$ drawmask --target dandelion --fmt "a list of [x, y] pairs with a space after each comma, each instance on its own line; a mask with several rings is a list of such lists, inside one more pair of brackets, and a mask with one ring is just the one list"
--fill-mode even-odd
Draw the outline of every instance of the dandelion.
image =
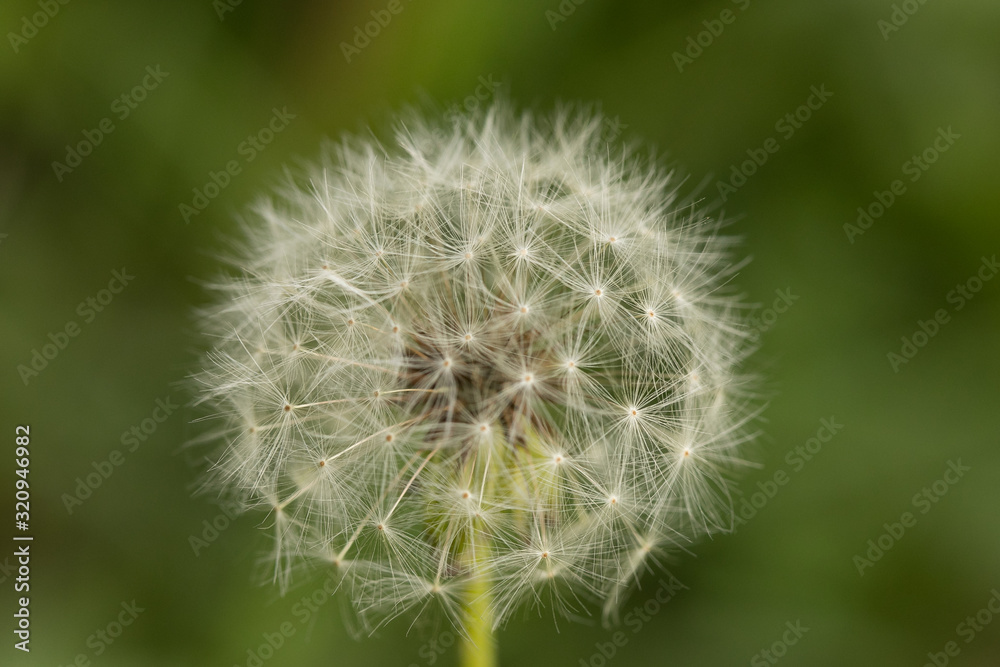
[[244, 510], [260, 510], [273, 534], [273, 577], [283, 589], [302, 563], [330, 567], [368, 630], [398, 616], [440, 610], [463, 633], [467, 665], [493, 665], [493, 631], [519, 610], [547, 607], [555, 613], [578, 614], [597, 601], [609, 619], [645, 570], [699, 536], [731, 528], [730, 472], [742, 463], [738, 447], [750, 438], [755, 394], [740, 367], [749, 350], [739, 300], [730, 290], [732, 241], [696, 203], [679, 199], [672, 174], [624, 149], [612, 149], [601, 141], [602, 118], [585, 111], [562, 111], [546, 121], [499, 106], [440, 125], [415, 116], [400, 122], [393, 146], [349, 138], [327, 151], [321, 163], [254, 207], [231, 274], [214, 285], [220, 296], [204, 313], [205, 328], [215, 342], [195, 380], [214, 417], [220, 449], [212, 459], [206, 486], [236, 498]]

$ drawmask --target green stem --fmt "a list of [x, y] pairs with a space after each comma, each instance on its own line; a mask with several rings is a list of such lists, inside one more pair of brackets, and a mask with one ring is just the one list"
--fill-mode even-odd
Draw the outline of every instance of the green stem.
[[486, 577], [477, 577], [469, 586], [465, 594], [465, 603], [467, 614], [467, 636], [463, 637], [461, 646], [462, 660], [462, 667], [497, 667], [497, 648], [492, 629], [493, 620], [491, 607], [490, 582]]

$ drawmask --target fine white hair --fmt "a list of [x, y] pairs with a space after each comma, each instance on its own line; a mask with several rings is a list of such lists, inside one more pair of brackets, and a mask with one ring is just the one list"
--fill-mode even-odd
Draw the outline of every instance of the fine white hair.
[[328, 564], [368, 628], [404, 613], [439, 607], [462, 627], [461, 593], [473, 580], [486, 581], [496, 625], [520, 608], [544, 606], [575, 615], [596, 598], [611, 615], [643, 571], [665, 554], [707, 533], [732, 528], [729, 472], [741, 464], [739, 446], [752, 438], [757, 397], [741, 365], [750, 349], [740, 300], [728, 285], [738, 265], [730, 256], [734, 242], [697, 201], [678, 197], [676, 178], [653, 160], [602, 141], [603, 118], [596, 112], [569, 107], [542, 119], [498, 103], [488, 110], [435, 123], [413, 112], [398, 122], [393, 143], [351, 137], [327, 148], [320, 162], [253, 207], [231, 262], [235, 269], [212, 285], [219, 297], [201, 315], [214, 344], [194, 379], [216, 427], [205, 438], [222, 444], [212, 459], [205, 486], [264, 513], [274, 536], [273, 575], [284, 588], [297, 565]]

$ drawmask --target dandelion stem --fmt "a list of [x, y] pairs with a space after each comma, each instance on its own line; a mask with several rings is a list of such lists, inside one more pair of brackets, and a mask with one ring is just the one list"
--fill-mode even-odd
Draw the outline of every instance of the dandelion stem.
[[493, 631], [493, 618], [490, 580], [482, 573], [482, 569], [477, 563], [486, 557], [486, 543], [478, 529], [476, 535], [470, 542], [469, 556], [474, 576], [464, 593], [464, 603], [467, 621], [466, 628], [467, 634], [462, 638], [461, 651], [461, 667], [497, 667], [497, 647]]

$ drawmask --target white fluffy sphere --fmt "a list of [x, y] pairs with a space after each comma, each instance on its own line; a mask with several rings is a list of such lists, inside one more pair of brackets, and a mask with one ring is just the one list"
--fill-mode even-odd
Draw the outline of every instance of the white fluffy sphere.
[[652, 558], [698, 535], [731, 526], [727, 473], [739, 461], [736, 449], [747, 440], [753, 397], [738, 367], [748, 351], [737, 298], [726, 288], [734, 269], [718, 224], [694, 203], [679, 201], [672, 176], [651, 162], [601, 142], [601, 116], [568, 110], [543, 121], [499, 107], [446, 124], [402, 120], [391, 147], [367, 139], [349, 139], [329, 150], [321, 164], [254, 208], [231, 275], [218, 282], [219, 299], [203, 313], [207, 330], [217, 338], [196, 379], [203, 400], [219, 419], [211, 437], [223, 443], [211, 466], [208, 485], [266, 513], [275, 535], [275, 576], [283, 583], [304, 558], [335, 568], [362, 618], [375, 623], [433, 602], [463, 621], [463, 594], [476, 589], [499, 624], [520, 606], [547, 603], [564, 612], [593, 597], [612, 610]]

